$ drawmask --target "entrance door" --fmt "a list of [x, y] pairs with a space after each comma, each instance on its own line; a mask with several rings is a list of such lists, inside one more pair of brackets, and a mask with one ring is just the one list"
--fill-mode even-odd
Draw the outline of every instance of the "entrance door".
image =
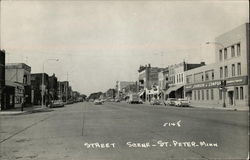
[[234, 93], [233, 91], [229, 91], [228, 93], [229, 101], [229, 105], [233, 105]]

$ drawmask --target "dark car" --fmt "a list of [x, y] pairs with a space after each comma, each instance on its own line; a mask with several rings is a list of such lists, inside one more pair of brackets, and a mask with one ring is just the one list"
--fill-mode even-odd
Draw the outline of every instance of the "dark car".
[[50, 105], [51, 108], [62, 107], [64, 106], [64, 104], [62, 100], [56, 100], [52, 101], [52, 103]]

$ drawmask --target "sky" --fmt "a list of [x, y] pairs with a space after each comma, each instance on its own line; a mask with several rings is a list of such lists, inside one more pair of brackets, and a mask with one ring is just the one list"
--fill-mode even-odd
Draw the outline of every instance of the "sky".
[[[138, 81], [138, 69], [140, 65], [145, 65], [150, 63], [152, 67], [164, 67], [184, 61], [191, 63], [199, 63], [204, 60], [207, 64], [215, 62], [215, 47], [213, 44], [207, 45], [206, 41], [213, 41], [218, 36], [244, 23], [249, 22], [249, 5], [247, 0], [187, 1], [84, 1], [76, 1], [62, 0], [44, 1], [40, 0], [30, 1], [18, 1], [2, 0], [0, 8], [1, 17], [0, 30], [1, 35], [0, 46], [7, 52], [6, 59], [6, 63], [15, 63], [20, 62], [28, 64], [31, 68], [31, 73], [42, 73], [44, 64], [44, 71], [50, 75], [55, 73], [59, 80], [63, 81], [68, 79], [73, 89], [87, 95], [91, 93], [100, 91], [104, 92], [110, 88], [114, 88], [116, 81]], [[60, 61], [48, 60], [56, 58]]]

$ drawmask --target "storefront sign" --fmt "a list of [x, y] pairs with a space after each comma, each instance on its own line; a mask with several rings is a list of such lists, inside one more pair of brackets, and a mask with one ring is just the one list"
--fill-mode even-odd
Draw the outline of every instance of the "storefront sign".
[[[194, 84], [188, 85], [185, 86], [185, 90], [186, 92], [190, 91], [194, 89], [210, 88], [214, 88], [222, 86], [221, 85], [221, 80], [216, 80], [214, 81], [213, 81], [201, 83]], [[228, 86], [243, 85], [247, 85], [248, 83], [247, 78], [249, 77], [245, 76], [242, 76], [244, 77], [237, 77], [226, 79], [226, 87]]]

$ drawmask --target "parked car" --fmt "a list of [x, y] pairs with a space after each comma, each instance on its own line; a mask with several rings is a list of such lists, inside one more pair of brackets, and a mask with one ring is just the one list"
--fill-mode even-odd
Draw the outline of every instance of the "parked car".
[[180, 107], [185, 107], [183, 106], [189, 107], [190, 105], [190, 101], [186, 99], [179, 99], [175, 101], [175, 106]]
[[63, 107], [64, 105], [63, 101], [61, 100], [56, 100], [52, 101], [52, 102], [50, 106], [50, 108]]
[[143, 102], [140, 98], [139, 100], [139, 104], [143, 104]]
[[97, 105], [102, 105], [104, 103], [100, 100], [96, 99], [95, 101], [94, 99], [94, 104]]
[[161, 105], [161, 104], [160, 100], [156, 99], [154, 99], [150, 101], [150, 104], [153, 105]]
[[120, 102], [120, 99], [116, 99], [115, 102]]
[[167, 105], [174, 106], [175, 105], [175, 101], [178, 99], [174, 98], [168, 98], [166, 102]]
[[129, 95], [128, 103], [133, 104], [139, 104], [139, 96], [140, 95], [136, 94], [133, 93]]

